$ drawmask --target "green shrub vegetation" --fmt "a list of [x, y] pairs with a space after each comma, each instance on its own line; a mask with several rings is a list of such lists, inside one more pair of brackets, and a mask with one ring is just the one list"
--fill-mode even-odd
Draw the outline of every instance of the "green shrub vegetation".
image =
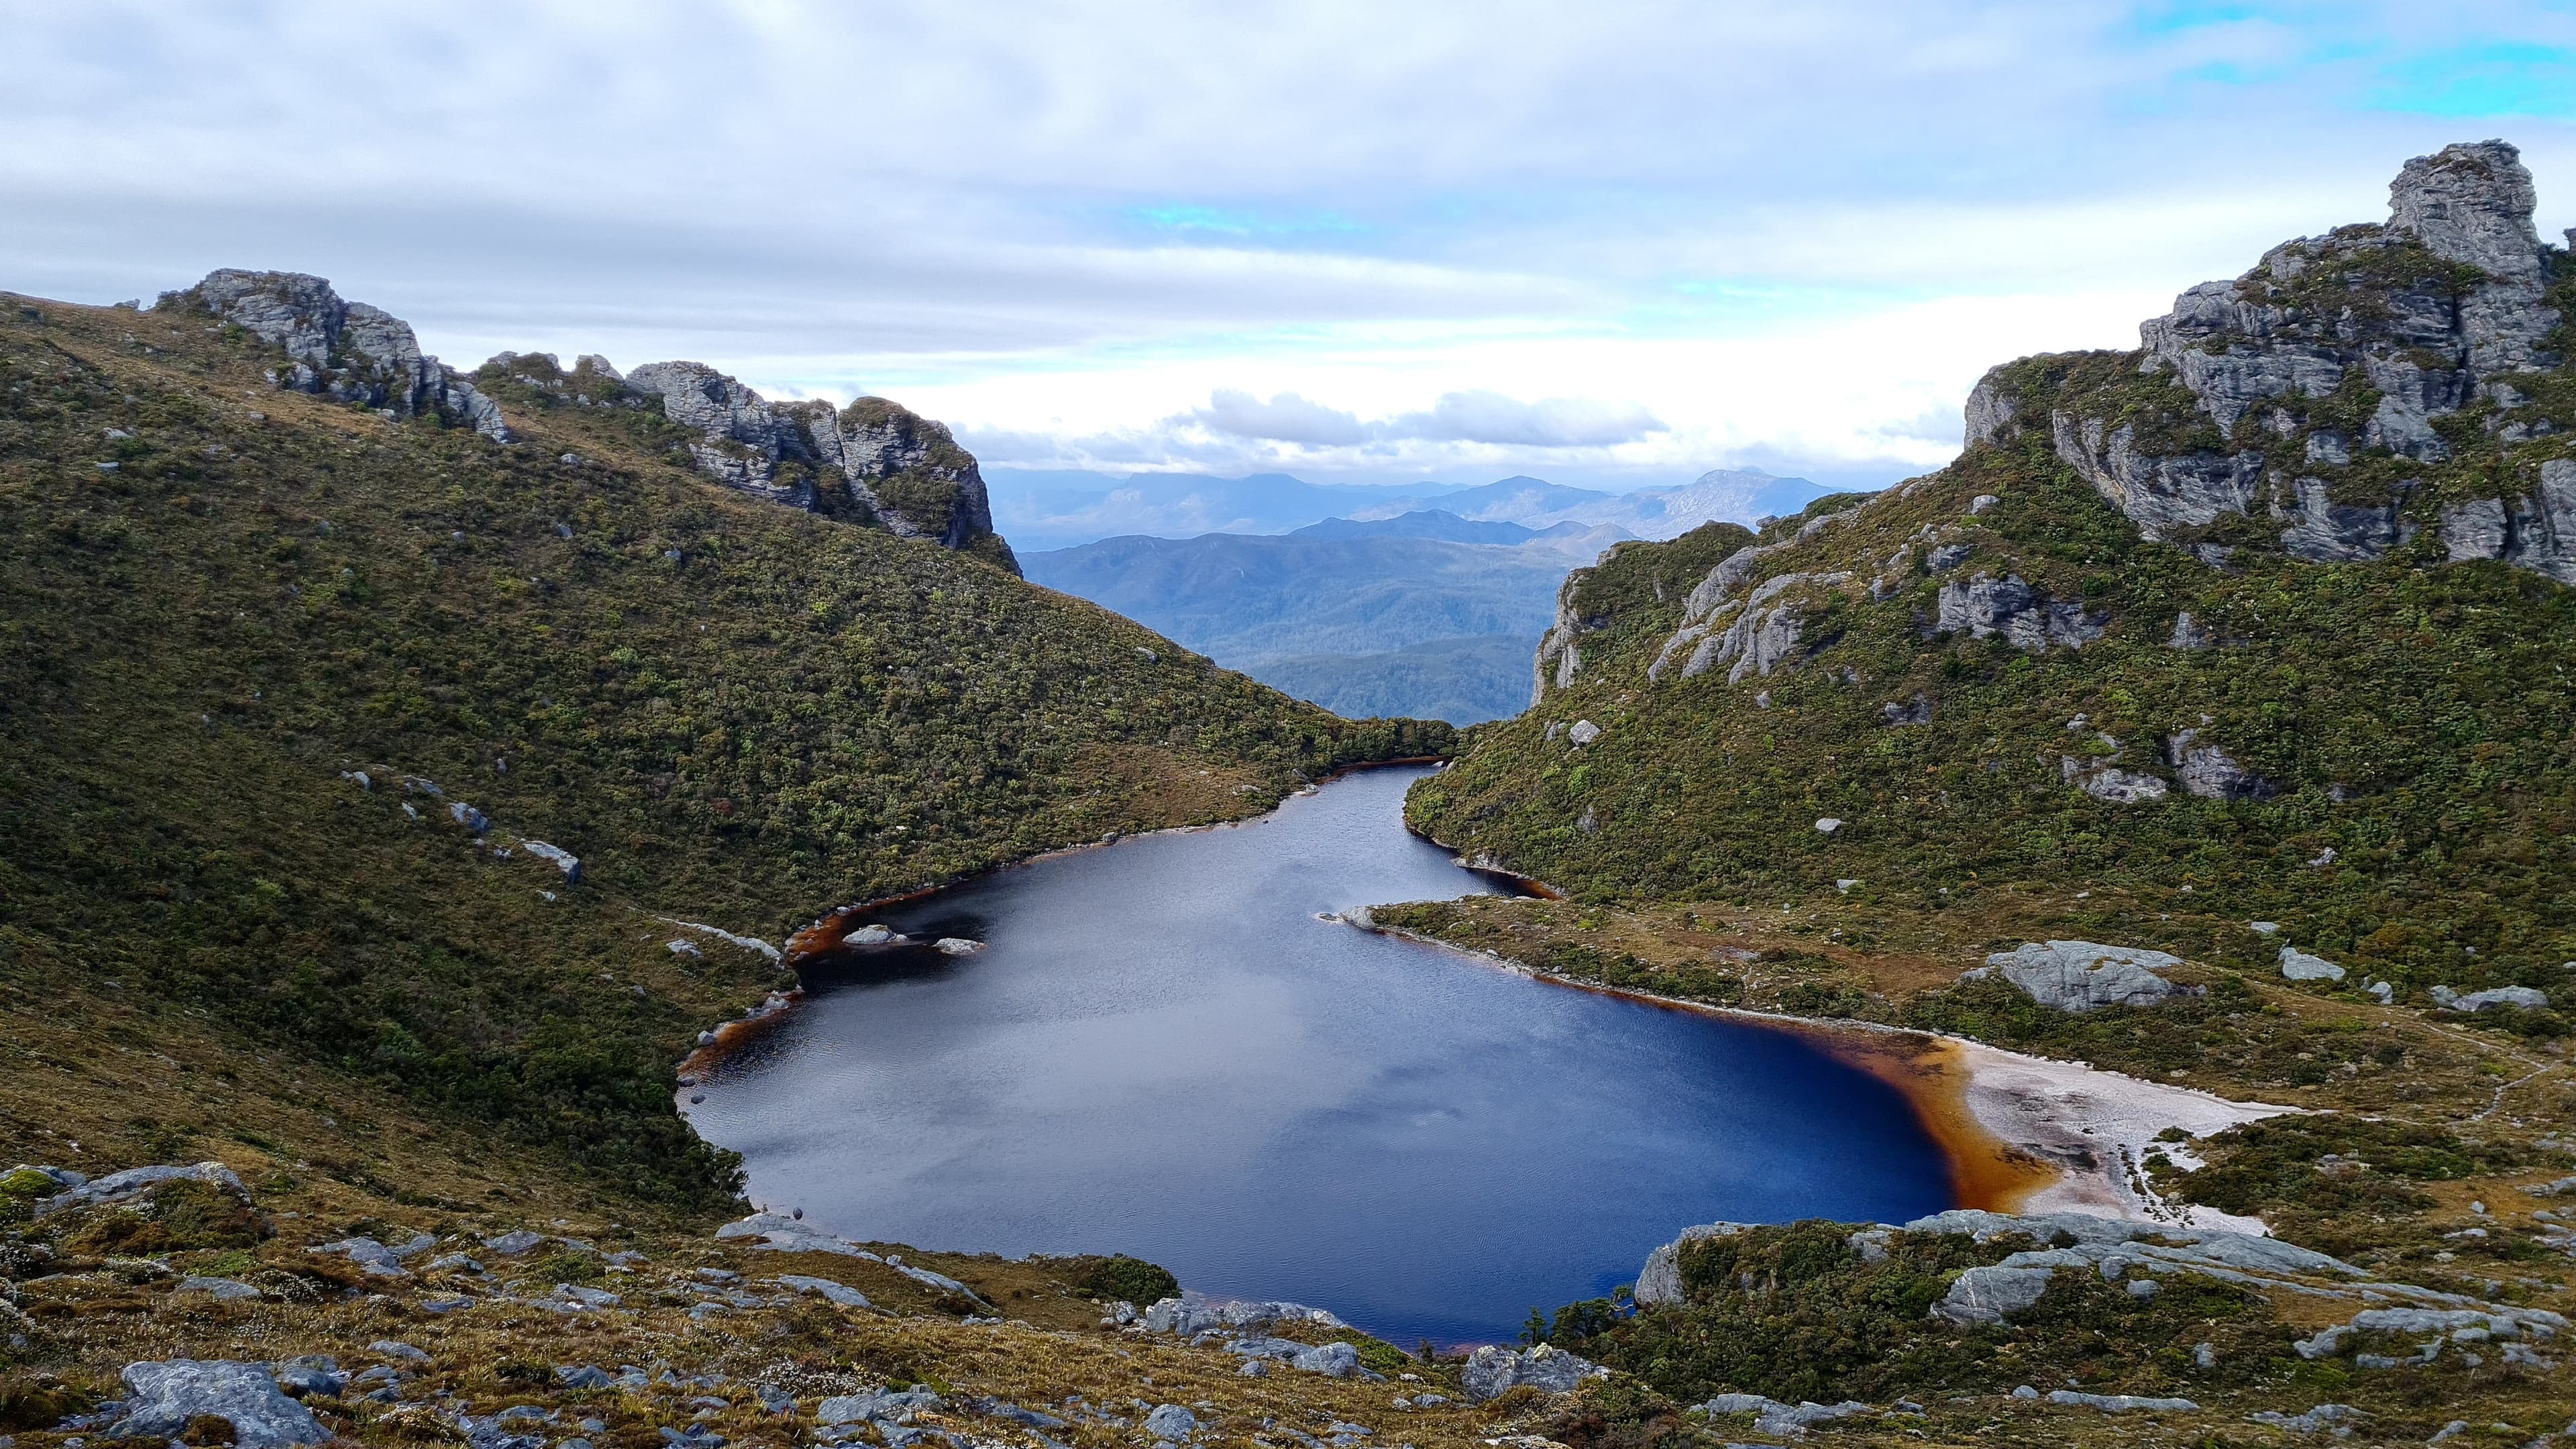
[[[1491, 855], [1589, 901], [1672, 899], [1751, 905], [1803, 902], [1851, 880], [1888, 905], [1950, 913], [2072, 880], [2154, 910], [2287, 922], [2303, 946], [2408, 991], [2438, 983], [2558, 985], [2576, 949], [2576, 732], [2565, 662], [2576, 639], [2576, 591], [2499, 564], [2440, 565], [2434, 543], [2377, 564], [2317, 565], [2248, 549], [2224, 572], [2169, 544], [2151, 542], [2032, 437], [2010, 449], [1978, 448], [1949, 469], [1766, 561], [1763, 572], [1854, 570], [1810, 615], [1807, 640], [1833, 640], [1797, 666], [1729, 685], [1720, 670], [1694, 679], [1645, 677], [1713, 551], [1695, 540], [1621, 546], [1573, 590], [1594, 619], [1577, 680], [1518, 719], [1479, 727], [1464, 758], [1411, 793], [1411, 822], [1445, 844]], [[2102, 640], [2028, 655], [2002, 640], [1934, 633], [1938, 589], [1979, 573], [2010, 575], [2108, 617]], [[2162, 742], [2184, 728], [2225, 749], [2278, 791], [2271, 798], [2105, 803], [2069, 785], [2065, 770], [2105, 763], [2170, 779]], [[1921, 549], [1891, 596], [1869, 599], [1870, 572], [1929, 526], [1955, 526], [1972, 553], [1950, 574], [1926, 574]], [[2225, 641], [2202, 651], [2167, 646], [2182, 611]], [[1929, 722], [1891, 725], [1884, 710], [1921, 699]], [[1579, 749], [1562, 735], [1580, 717], [1603, 729]], [[1965, 507], [1981, 492], [2003, 500], [1971, 521]]]
[[[780, 983], [768, 961], [667, 923], [691, 920], [774, 941], [811, 915], [1102, 834], [1239, 816], [1348, 763], [1445, 751], [1447, 725], [1336, 719], [1216, 667], [1105, 611], [1034, 588], [976, 558], [727, 493], [692, 473], [669, 423], [635, 408], [506, 405], [526, 440], [505, 448], [429, 417], [402, 424], [266, 386], [259, 344], [179, 310], [141, 314], [15, 301], [0, 320], [0, 1000], [23, 1020], [64, 1020], [67, 1000], [111, 999], [144, 1019], [115, 1029], [148, 1044], [154, 1018], [203, 1023], [313, 1067], [303, 1099], [327, 1105], [333, 1079], [379, 1083], [428, 1113], [542, 1147], [604, 1189], [678, 1205], [715, 1205], [732, 1192], [734, 1164], [693, 1137], [672, 1109], [670, 1068], [698, 1029]], [[526, 850], [534, 839], [580, 857], [578, 885]], [[57, 1124], [23, 1102], [8, 1108], [14, 1138]], [[480, 841], [448, 807], [469, 806], [492, 821]]]
[[[2243, 1386], [2291, 1360], [2290, 1333], [2259, 1294], [2187, 1274], [2166, 1280], [2153, 1298], [2140, 1299], [2092, 1274], [2061, 1274], [2036, 1305], [2004, 1323], [1962, 1327], [1928, 1315], [1959, 1272], [2041, 1244], [2009, 1236], [1980, 1244], [1963, 1235], [1894, 1233], [1875, 1262], [1852, 1247], [1849, 1226], [1812, 1221], [1743, 1231], [1685, 1245], [1678, 1259], [1686, 1300], [1606, 1323], [1594, 1319], [1554, 1338], [1561, 1346], [1634, 1374], [1654, 1391], [1688, 1404], [1721, 1392], [1752, 1392], [1787, 1402], [1857, 1399], [1883, 1404], [1908, 1395], [1999, 1392], [2023, 1383], [2117, 1385], [2126, 1393], [2169, 1393]], [[2198, 1369], [2193, 1349], [2213, 1343], [2217, 1367]]]
[[1180, 1294], [1180, 1286], [1174, 1274], [1158, 1265], [1121, 1254], [1108, 1257], [1075, 1260], [1069, 1281], [1078, 1288], [1110, 1301], [1125, 1301], [1140, 1307]]

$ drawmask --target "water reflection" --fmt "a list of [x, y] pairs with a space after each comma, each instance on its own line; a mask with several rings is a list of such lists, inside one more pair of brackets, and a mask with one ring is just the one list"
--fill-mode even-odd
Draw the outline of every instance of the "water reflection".
[[1033, 863], [887, 912], [877, 919], [923, 942], [950, 935], [989, 943], [976, 955], [948, 956], [926, 946], [846, 955], [809, 973], [807, 1005], [714, 1071], [691, 1115], [706, 1137], [745, 1153], [752, 1196], [856, 1236], [1003, 1253], [1125, 1250], [1164, 1263], [1195, 1289], [1318, 1303], [1400, 1343], [1508, 1338], [1529, 1309], [1605, 1292], [1683, 1224], [1720, 1219], [1901, 1219], [1948, 1205], [1940, 1156], [1894, 1091], [1782, 1032], [1538, 984], [1455, 956], [1315, 919], [1369, 903], [1489, 893], [1497, 887], [1401, 829], [1400, 796], [1418, 770], [1359, 773], [1241, 827], [1138, 839]]

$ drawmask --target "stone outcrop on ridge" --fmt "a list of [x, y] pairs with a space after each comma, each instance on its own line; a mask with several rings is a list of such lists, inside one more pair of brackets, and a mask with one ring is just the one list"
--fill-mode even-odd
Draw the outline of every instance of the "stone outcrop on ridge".
[[2035, 373], [2071, 374], [2070, 358], [2030, 358], [1990, 370], [1966, 404], [1966, 444], [1998, 443], [2022, 428], [2042, 430], [2057, 454], [2150, 536], [2192, 543], [2214, 564], [2232, 547], [2221, 526], [2238, 517], [2272, 520], [2288, 553], [2315, 562], [2370, 561], [2408, 543], [2431, 521], [2451, 562], [2490, 558], [2576, 583], [2576, 460], [2532, 459], [2492, 496], [2449, 498], [2433, 510], [2408, 505], [2427, 488], [2424, 469], [2550, 434], [2554, 424], [2533, 410], [2533, 376], [2558, 367], [2562, 310], [2550, 293], [2568, 274], [2566, 252], [2542, 244], [2533, 225], [2534, 185], [2514, 146], [2487, 140], [2409, 161], [2391, 186], [2390, 220], [2282, 243], [2239, 279], [2198, 284], [2141, 329], [2142, 346], [2081, 387], [2046, 397]]
[[953, 550], [970, 552], [1017, 572], [1017, 561], [993, 529], [988, 494], [977, 463], [945, 427], [881, 398], [861, 397], [840, 410], [821, 400], [772, 404], [739, 381], [699, 362], [675, 361], [638, 366], [623, 379], [628, 389], [659, 399], [667, 417], [702, 434], [690, 450], [700, 469], [727, 486], [789, 506], [821, 511], [852, 509], [901, 537], [926, 539]]
[[[923, 539], [1018, 572], [1017, 561], [993, 527], [988, 495], [976, 461], [943, 426], [881, 398], [862, 397], [841, 410], [822, 400], [774, 404], [733, 378], [695, 361], [654, 362], [623, 376], [604, 358], [589, 354], [568, 374], [549, 355], [501, 353], [484, 365], [483, 375], [556, 392], [584, 405], [659, 408], [668, 419], [701, 435], [689, 451], [699, 470], [728, 487], [788, 506], [856, 517], [905, 538]], [[422, 352], [411, 326], [376, 307], [344, 300], [324, 278], [295, 273], [222, 269], [155, 304], [197, 307], [250, 333], [286, 354], [269, 375], [278, 386], [375, 409], [390, 419], [434, 416], [505, 444], [517, 441], [498, 404], [466, 377]]]
[[188, 290], [165, 294], [156, 306], [193, 304], [285, 351], [289, 365], [270, 371], [278, 386], [368, 406], [396, 418], [433, 415], [469, 426], [500, 444], [516, 440], [495, 404], [454, 371], [421, 351], [410, 325], [375, 307], [341, 300], [326, 279], [297, 273], [218, 269]]

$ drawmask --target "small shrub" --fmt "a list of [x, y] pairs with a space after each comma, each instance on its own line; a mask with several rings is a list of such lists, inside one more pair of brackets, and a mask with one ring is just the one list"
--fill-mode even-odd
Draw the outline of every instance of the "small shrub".
[[1070, 1282], [1079, 1289], [1108, 1300], [1129, 1302], [1141, 1306], [1179, 1294], [1180, 1286], [1175, 1275], [1158, 1265], [1123, 1254], [1087, 1260]]

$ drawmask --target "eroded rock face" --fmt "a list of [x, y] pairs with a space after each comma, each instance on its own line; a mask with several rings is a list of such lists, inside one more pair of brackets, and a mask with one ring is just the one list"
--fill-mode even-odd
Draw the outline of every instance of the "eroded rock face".
[[784, 505], [811, 510], [848, 507], [900, 537], [925, 539], [1018, 571], [1016, 560], [993, 529], [988, 493], [976, 461], [943, 426], [881, 398], [861, 397], [842, 410], [820, 401], [773, 404], [737, 380], [699, 362], [647, 363], [626, 376], [627, 387], [660, 400], [667, 417], [702, 433], [690, 450], [701, 471], [732, 488]]
[[2106, 619], [2086, 612], [2080, 605], [2056, 602], [2015, 575], [1998, 580], [1981, 573], [1970, 579], [1945, 582], [1937, 597], [1934, 629], [1944, 632], [1965, 632], [1978, 639], [2000, 634], [2016, 647], [2036, 654], [2056, 645], [2077, 649], [2101, 637]]
[[2177, 730], [2167, 741], [2167, 756], [2186, 792], [2198, 798], [2229, 800], [2266, 800], [2278, 793], [2276, 786], [2251, 772], [2220, 746], [2203, 742], [2198, 729]]
[[[2115, 362], [2132, 370], [2130, 380], [2091, 381], [2041, 405], [2018, 391], [2021, 363], [1993, 369], [1969, 397], [1967, 444], [2004, 441], [2026, 429], [2043, 429], [2054, 452], [2152, 538], [2181, 538], [2239, 516], [2274, 520], [2290, 555], [2316, 563], [2378, 560], [2412, 539], [2407, 503], [2419, 484], [2385, 469], [2346, 477], [2343, 470], [2392, 459], [2430, 466], [2453, 459], [2462, 411], [2492, 404], [2485, 431], [2510, 444], [2552, 428], [2511, 379], [2560, 364], [2549, 343], [2562, 318], [2546, 299], [2555, 263], [2532, 226], [2535, 186], [2512, 145], [2490, 141], [2453, 146], [2407, 163], [2391, 186], [2389, 219], [2281, 244], [2241, 277], [2190, 287], [2168, 313], [2141, 326], [2141, 350]], [[2493, 499], [2448, 503], [2441, 512], [2442, 543], [2452, 560], [2496, 559], [2576, 583], [2576, 495], [2551, 493], [2546, 476]], [[2224, 562], [2224, 550], [2203, 548], [2205, 562]], [[2576, 462], [2560, 461], [2576, 487]]]
[[342, 300], [327, 280], [305, 274], [219, 269], [188, 290], [165, 295], [160, 305], [195, 305], [285, 351], [289, 364], [270, 373], [279, 386], [361, 404], [400, 417], [435, 415], [472, 428], [499, 443], [516, 441], [495, 403], [438, 360], [422, 353], [410, 325], [374, 307]]
[[2576, 459], [2555, 459], [2541, 463], [2533, 492], [2512, 499], [2478, 500], [2442, 509], [2441, 536], [2449, 561], [2498, 560], [2537, 572], [2563, 583], [2576, 584]]

